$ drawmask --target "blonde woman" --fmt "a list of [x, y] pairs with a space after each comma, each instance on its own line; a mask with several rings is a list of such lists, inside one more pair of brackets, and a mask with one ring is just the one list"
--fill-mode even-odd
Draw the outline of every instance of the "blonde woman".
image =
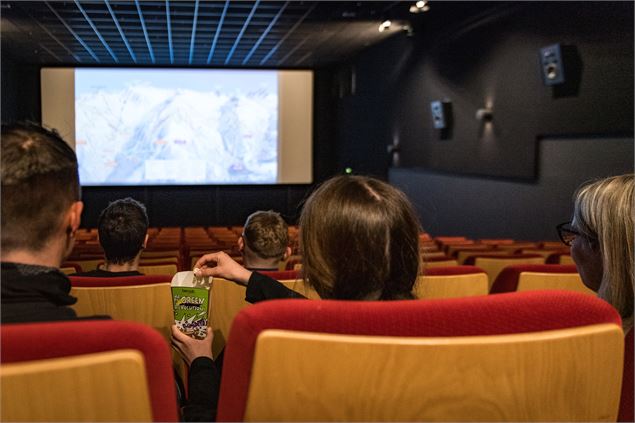
[[558, 226], [562, 241], [571, 247], [571, 254], [584, 283], [589, 288], [597, 292], [599, 297], [611, 304], [621, 315], [626, 336], [621, 400], [618, 421], [634, 421], [633, 400], [633, 347], [634, 259], [634, 227], [633, 204], [634, 174], [629, 174], [607, 178], [584, 185], [576, 192], [573, 221]]
[[633, 327], [633, 293], [635, 276], [633, 267], [634, 249], [633, 201], [634, 175], [630, 174], [607, 178], [581, 186], [574, 196], [575, 200], [573, 222], [559, 226], [561, 237], [564, 243], [571, 246], [571, 255], [586, 286], [594, 291], [618, 310], [622, 318], [625, 333]]

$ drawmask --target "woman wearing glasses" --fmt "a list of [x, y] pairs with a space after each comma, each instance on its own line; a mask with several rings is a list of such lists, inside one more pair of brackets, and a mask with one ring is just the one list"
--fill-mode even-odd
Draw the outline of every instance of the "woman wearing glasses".
[[560, 237], [565, 244], [571, 246], [571, 254], [584, 283], [589, 288], [597, 292], [600, 297], [615, 307], [622, 317], [623, 328], [626, 335], [621, 399], [618, 421], [634, 421], [633, 399], [633, 344], [634, 248], [633, 201], [634, 175], [630, 174], [608, 178], [583, 186], [576, 191], [573, 221], [558, 226]]
[[630, 174], [603, 179], [580, 187], [574, 197], [574, 210], [573, 221], [558, 227], [561, 239], [567, 245], [571, 246], [571, 254], [585, 285], [616, 308], [622, 317], [625, 332], [633, 327], [634, 251], [633, 199], [634, 175]]

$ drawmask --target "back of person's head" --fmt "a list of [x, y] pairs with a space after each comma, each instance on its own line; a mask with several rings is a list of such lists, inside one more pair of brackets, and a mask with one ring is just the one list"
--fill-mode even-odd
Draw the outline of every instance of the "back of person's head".
[[[30, 123], [2, 125], [1, 154], [1, 234], [2, 248], [4, 252], [20, 250], [41, 251], [64, 224], [65, 214], [72, 205], [80, 200], [80, 190], [77, 158], [72, 148], [55, 132]], [[68, 234], [72, 232], [72, 228], [67, 228]]]
[[262, 259], [271, 259], [282, 260], [289, 243], [288, 232], [288, 226], [279, 213], [270, 210], [268, 211], [258, 211], [248, 216], [244, 226], [243, 237], [246, 247], [257, 256]]
[[359, 300], [374, 299], [388, 300], [413, 298], [412, 291], [419, 269], [419, 237], [420, 225], [412, 205], [405, 195], [393, 186], [373, 178], [358, 176], [339, 176], [326, 181], [306, 201], [300, 219], [300, 235], [303, 258], [303, 274], [308, 283], [313, 286], [322, 298]]
[[575, 198], [573, 226], [587, 239], [596, 240], [602, 259], [602, 278], [598, 292], [599, 296], [614, 306], [620, 313], [623, 319], [633, 318], [633, 289], [635, 278], [633, 263], [634, 251], [633, 197], [634, 181], [634, 174], [628, 174], [604, 179], [584, 185], [576, 191]]
[[99, 241], [105, 253], [106, 258], [110, 263], [121, 264], [133, 261], [144, 247], [148, 226], [148, 219], [145, 206], [141, 203], [131, 198], [126, 198], [111, 202], [101, 213], [99, 217], [98, 224]]

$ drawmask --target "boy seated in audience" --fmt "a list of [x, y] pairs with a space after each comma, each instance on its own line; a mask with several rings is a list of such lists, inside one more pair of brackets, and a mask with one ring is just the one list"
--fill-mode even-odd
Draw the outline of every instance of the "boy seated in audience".
[[246, 220], [242, 236], [237, 240], [239, 250], [242, 254], [244, 267], [250, 270], [278, 271], [279, 266], [279, 262], [287, 259], [291, 253], [289, 245], [288, 226], [280, 214], [270, 210], [271, 211], [258, 211], [250, 215]]
[[148, 219], [145, 206], [141, 203], [131, 198], [124, 198], [110, 203], [100, 214], [98, 224], [99, 241], [105, 253], [105, 264], [99, 269], [74, 274], [74, 276], [109, 277], [118, 277], [142, 275], [138, 270], [140, 256], [148, 241]]
[[73, 248], [76, 232], [79, 227], [83, 204], [80, 200], [80, 190], [77, 159], [73, 150], [57, 133], [33, 124], [17, 124], [13, 125], [2, 125], [1, 162], [1, 323], [70, 320], [77, 319], [76, 313], [70, 306], [78, 300], [69, 294], [71, 286], [68, 277], [58, 269]]

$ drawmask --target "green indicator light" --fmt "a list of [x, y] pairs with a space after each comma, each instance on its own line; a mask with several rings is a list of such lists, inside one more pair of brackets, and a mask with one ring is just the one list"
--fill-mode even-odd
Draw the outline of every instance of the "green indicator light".
[[348, 174], [352, 174], [352, 168], [348, 167], [345, 168], [345, 173]]

